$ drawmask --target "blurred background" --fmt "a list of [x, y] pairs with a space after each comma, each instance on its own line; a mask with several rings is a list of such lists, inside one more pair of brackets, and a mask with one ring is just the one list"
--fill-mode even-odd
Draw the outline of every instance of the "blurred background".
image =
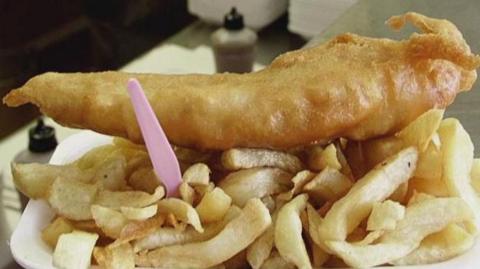
[[[0, 98], [9, 91], [24, 84], [30, 78], [46, 71], [69, 72], [89, 72], [107, 70], [116, 70], [132, 72], [171, 73], [202, 73], [209, 74], [217, 72], [211, 36], [222, 26], [224, 16], [235, 6], [243, 16], [245, 27], [251, 29], [257, 38], [254, 44], [253, 70], [258, 70], [269, 64], [275, 57], [284, 52], [320, 43], [340, 33], [349, 32], [376, 37], [405, 38], [413, 31], [411, 27], [399, 33], [393, 32], [384, 25], [384, 21], [391, 16], [408, 11], [417, 11], [427, 15], [449, 19], [459, 27], [474, 52], [480, 51], [480, 34], [478, 30], [480, 9], [480, 1], [474, 0], [234, 0], [0, 0]], [[9, 163], [28, 151], [28, 131], [36, 124], [34, 120], [40, 113], [30, 105], [10, 109], [0, 103], [0, 269], [21, 268], [12, 261], [8, 246], [8, 238], [20, 217], [22, 206], [10, 176]], [[446, 114], [460, 119], [471, 135], [475, 143], [480, 140], [480, 126], [475, 122], [480, 114], [480, 94], [459, 95]], [[79, 131], [60, 126], [46, 118], [46, 124], [55, 127], [57, 141]]]

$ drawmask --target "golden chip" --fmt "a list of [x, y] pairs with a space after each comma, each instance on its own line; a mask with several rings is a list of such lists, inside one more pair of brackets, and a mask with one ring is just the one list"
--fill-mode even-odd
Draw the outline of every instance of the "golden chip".
[[148, 193], [140, 191], [109, 191], [107, 190], [99, 191], [94, 203], [102, 206], [107, 207], [118, 210], [122, 207], [137, 207], [139, 208], [148, 206], [153, 204], [161, 199], [165, 194], [164, 188], [161, 186], [159, 186], [152, 195]]
[[92, 218], [90, 207], [96, 199], [98, 189], [98, 185], [88, 184], [73, 180], [69, 180], [58, 176], [53, 182], [48, 193], [48, 201], [53, 210], [58, 214], [72, 220], [88, 220]]
[[103, 232], [109, 237], [114, 239], [119, 238], [122, 230], [128, 223], [128, 219], [121, 213], [115, 210], [105, 207], [97, 205], [92, 205], [91, 210], [93, 218], [97, 226], [102, 229]]
[[291, 173], [298, 173], [303, 167], [303, 165], [299, 158], [291, 154], [283, 152], [264, 149], [254, 149], [241, 148], [237, 149], [230, 149], [224, 152], [221, 157], [222, 166], [229, 170], [235, 170], [252, 168], [257, 167], [275, 167], [280, 168]]
[[399, 185], [405, 182], [410, 178], [414, 171], [417, 158], [417, 151], [413, 148], [407, 148], [383, 162], [368, 173], [354, 185], [346, 195], [333, 204], [332, 208], [328, 212], [318, 228], [318, 237], [312, 235], [313, 240], [319, 245], [328, 240], [345, 240], [348, 234], [354, 230], [360, 223], [364, 219], [368, 216], [375, 202], [383, 201], [393, 193]]
[[309, 182], [303, 187], [303, 190], [309, 193], [309, 196], [318, 201], [323, 201], [336, 200], [345, 194], [353, 185], [351, 181], [344, 175], [337, 170], [328, 166], [324, 169]]
[[451, 224], [439, 232], [433, 233], [428, 236], [421, 242], [420, 246], [406, 256], [391, 262], [395, 265], [412, 265], [429, 264], [441, 262], [462, 254], [469, 250], [475, 242], [474, 237], [458, 225], [456, 224]]
[[182, 182], [179, 187], [179, 193], [182, 200], [190, 204], [190, 205], [194, 205], [194, 203], [196, 199], [196, 195], [195, 191], [188, 183], [184, 182]]
[[195, 230], [201, 233], [204, 231], [198, 214], [196, 210], [189, 204], [184, 201], [177, 198], [166, 198], [158, 202], [158, 212], [166, 214], [167, 213], [172, 213], [178, 219], [184, 222], [193, 226]]
[[59, 238], [53, 254], [53, 265], [60, 269], [85, 269], [90, 268], [90, 263], [93, 249], [98, 238], [98, 234], [93, 234], [80, 231], [74, 231], [71, 233], [62, 234]]
[[149, 218], [154, 216], [157, 212], [157, 208], [159, 207], [156, 204], [142, 208], [130, 207], [120, 207], [120, 212], [129, 220], [135, 220], [139, 221], [148, 219]]
[[471, 175], [472, 186], [473, 186], [477, 193], [478, 194], [480, 195], [480, 159], [474, 159], [472, 166]]
[[135, 241], [134, 246], [135, 252], [163, 247], [172, 245], [189, 243], [207, 240], [219, 233], [228, 223], [239, 215], [241, 211], [237, 206], [231, 206], [225, 216], [221, 221], [204, 225], [204, 233], [199, 233], [191, 227], [187, 227], [185, 231], [179, 231], [173, 228], [165, 227], [160, 228], [140, 239]]
[[427, 147], [438, 128], [443, 117], [444, 111], [443, 109], [431, 109], [424, 113], [417, 118], [407, 126], [395, 135], [403, 141], [405, 145], [412, 146], [416, 146], [422, 153]]
[[211, 172], [209, 168], [206, 164], [201, 163], [197, 163], [189, 167], [183, 174], [182, 179], [183, 177], [183, 182], [185, 182], [192, 186], [200, 185], [205, 186], [209, 184], [210, 180], [210, 174]]
[[282, 193], [277, 196], [277, 200], [278, 199], [286, 201], [289, 201], [296, 195], [301, 192], [303, 187], [315, 177], [315, 174], [307, 170], [303, 170], [303, 171], [298, 172], [292, 179], [293, 186], [289, 191]]
[[396, 260], [408, 254], [419, 246], [422, 240], [427, 236], [433, 233], [438, 232], [453, 223], [459, 223], [473, 219], [473, 213], [469, 206], [461, 198], [435, 198], [433, 199], [428, 199], [414, 203], [406, 209], [405, 217], [399, 222], [394, 230], [388, 231], [379, 239], [379, 243], [372, 245], [357, 245], [342, 241], [329, 241], [325, 242], [328, 248], [335, 254], [343, 259], [349, 266], [363, 268], [394, 262]]
[[274, 245], [274, 229], [273, 224], [259, 237], [247, 248], [246, 257], [248, 262], [253, 269], [259, 269], [262, 265], [269, 257]]
[[73, 165], [67, 165], [63, 166], [33, 163], [27, 164], [22, 164], [12, 163], [11, 168], [13, 178], [16, 188], [22, 192], [23, 194], [32, 199], [46, 199], [48, 194], [46, 194], [56, 178], [63, 178], [74, 181], [85, 183], [89, 183], [92, 179], [94, 174], [94, 170], [82, 170]]
[[337, 157], [337, 150], [334, 144], [329, 144], [324, 150], [319, 146], [315, 146], [311, 149], [309, 153], [308, 162], [309, 168], [315, 171], [320, 171], [328, 166], [335, 169], [340, 170], [342, 167]]
[[243, 207], [250, 198], [261, 198], [267, 195], [277, 194], [286, 191], [290, 187], [292, 175], [278, 168], [252, 168], [231, 173], [217, 185], [223, 189], [225, 193], [231, 197], [234, 204]]
[[46, 227], [42, 230], [41, 236], [42, 240], [50, 246], [50, 247], [55, 248], [56, 245], [59, 237], [63, 234], [67, 233], [71, 233], [74, 229], [73, 225], [66, 219], [62, 217], [58, 217]]
[[160, 182], [154, 172], [153, 167], [149, 166], [145, 167], [141, 167], [132, 172], [132, 173], [128, 179], [128, 184], [136, 190], [139, 191], [143, 191], [149, 193], [154, 193], [155, 189], [160, 186]]
[[279, 210], [275, 225], [274, 238], [275, 246], [280, 254], [285, 260], [294, 264], [299, 268], [311, 268], [309, 257], [302, 236], [302, 224], [300, 218], [300, 212], [304, 210], [306, 206], [309, 195], [303, 194], [297, 196], [292, 200], [286, 204]]
[[247, 247], [271, 225], [271, 218], [268, 210], [259, 199], [251, 199], [246, 204], [239, 216], [228, 223], [222, 231], [214, 237], [207, 241], [165, 247], [154, 250], [147, 254], [148, 259], [152, 266], [160, 266], [170, 268], [206, 268], [224, 262]]
[[475, 221], [477, 228], [480, 228], [480, 202], [477, 194], [472, 186], [470, 174], [472, 169], [474, 149], [473, 144], [468, 134], [458, 120], [454, 119], [443, 120], [438, 131], [442, 143], [443, 161], [443, 171], [442, 178], [446, 185], [450, 195], [462, 198], [471, 207], [475, 214]]
[[231, 204], [232, 199], [220, 188], [217, 187], [211, 191], [205, 194], [199, 204], [197, 205], [196, 210], [199, 216], [202, 223], [207, 223], [211, 222], [220, 221], [225, 215], [229, 208]]
[[391, 230], [395, 229], [397, 221], [401, 220], [404, 216], [405, 212], [405, 207], [400, 204], [400, 203], [389, 200], [382, 202], [375, 202], [373, 206], [372, 211], [368, 219], [367, 226], [367, 231], [387, 230]]

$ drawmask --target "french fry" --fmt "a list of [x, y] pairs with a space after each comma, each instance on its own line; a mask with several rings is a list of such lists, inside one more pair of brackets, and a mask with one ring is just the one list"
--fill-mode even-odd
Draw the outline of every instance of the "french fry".
[[100, 248], [96, 247], [93, 252], [96, 260], [102, 268], [109, 269], [135, 269], [135, 256], [131, 246], [129, 243], [123, 243], [118, 245], [112, 246], [110, 245], [104, 248]]
[[185, 182], [192, 186], [196, 186], [198, 185], [205, 186], [209, 184], [210, 180], [210, 172], [211, 174], [210, 168], [205, 164], [201, 163], [197, 163], [187, 168], [187, 169], [183, 174], [182, 179], [183, 177], [183, 182]]
[[137, 252], [173, 245], [190, 243], [208, 240], [218, 234], [228, 223], [239, 215], [241, 211], [237, 206], [231, 206], [225, 216], [221, 221], [204, 225], [204, 233], [199, 233], [191, 227], [187, 227], [184, 232], [168, 227], [162, 227], [140, 238], [134, 242], [134, 251]]
[[214, 187], [215, 189], [215, 184], [212, 182], [210, 182], [206, 185], [199, 185], [193, 186], [193, 188], [195, 192], [197, 200], [201, 200], [206, 193], [213, 191]]
[[336, 200], [345, 194], [353, 185], [349, 178], [348, 178], [337, 170], [327, 166], [317, 175], [307, 183], [304, 185], [303, 190], [307, 192], [312, 198], [318, 201], [325, 201]]
[[[229, 222], [221, 232], [209, 240], [201, 242], [170, 246], [157, 249], [152, 251], [147, 254], [148, 259], [152, 266], [160, 266], [170, 268], [206, 268], [223, 262], [227, 260], [244, 249], [266, 230], [271, 223], [271, 218], [268, 210], [259, 199], [250, 199], [247, 203], [238, 217]], [[235, 237], [237, 240], [230, 240]]]
[[195, 191], [188, 183], [184, 182], [183, 181], [179, 187], [179, 192], [181, 199], [191, 205], [194, 205], [194, 203], [196, 199], [196, 195]]
[[62, 217], [58, 217], [46, 227], [42, 230], [41, 237], [44, 242], [54, 249], [61, 234], [70, 233], [74, 230], [74, 228], [70, 221]]
[[73, 163], [73, 165], [84, 171], [95, 167], [102, 163], [102, 162], [110, 156], [111, 156], [114, 151], [118, 151], [119, 148], [115, 145], [110, 144], [108, 145], [104, 145], [97, 147], [94, 148], [87, 152], [80, 158]]
[[299, 158], [294, 155], [288, 153], [277, 151], [262, 149], [233, 148], [222, 153], [221, 159], [222, 165], [229, 170], [235, 170], [252, 168], [257, 167], [277, 167], [291, 173], [296, 173], [303, 169], [303, 165]]
[[423, 239], [420, 246], [406, 256], [391, 262], [391, 264], [400, 266], [401, 265], [414, 265], [429, 264], [441, 262], [462, 254], [469, 250], [475, 242], [474, 237], [457, 224], [451, 224], [439, 232], [431, 234]]
[[90, 268], [90, 262], [93, 249], [98, 238], [98, 234], [93, 234], [80, 231], [74, 231], [71, 233], [62, 234], [59, 238], [57, 244], [53, 253], [53, 265], [60, 269], [85, 269]]
[[[308, 224], [308, 229], [307, 238], [309, 241], [311, 250], [312, 262], [313, 267], [317, 268], [322, 266], [328, 259], [330, 255], [322, 249], [322, 247], [315, 243], [312, 238], [310, 230], [311, 224], [313, 230], [315, 226], [318, 227], [318, 223], [322, 221], [321, 217], [312, 205], [308, 203], [306, 207], [307, 220]], [[312, 225], [315, 221], [317, 224]]]
[[107, 190], [116, 191], [127, 190], [126, 172], [127, 174], [127, 162], [125, 156], [119, 155], [121, 156], [112, 156], [103, 161], [102, 165], [97, 169], [93, 178], [93, 182], [97, 182], [101, 183], [102, 188]]
[[184, 201], [177, 198], [168, 198], [160, 200], [157, 204], [158, 206], [158, 213], [172, 213], [177, 218], [185, 223], [192, 225], [196, 231], [202, 233], [204, 230], [200, 221], [200, 218], [196, 210], [189, 204]]
[[154, 193], [155, 189], [160, 186], [160, 182], [157, 178], [154, 172], [153, 167], [149, 166], [141, 167], [132, 172], [127, 181], [129, 185], [138, 191], [143, 191], [149, 193]]
[[205, 194], [199, 204], [197, 205], [196, 210], [199, 216], [202, 223], [208, 223], [212, 222], [219, 221], [224, 217], [228, 210], [231, 204], [232, 199], [220, 188], [217, 187], [211, 191]]
[[442, 178], [446, 185], [450, 195], [462, 198], [471, 207], [475, 214], [475, 223], [478, 230], [480, 227], [480, 202], [477, 194], [472, 186], [470, 174], [471, 172], [473, 161], [473, 144], [468, 134], [458, 120], [450, 118], [452, 119], [443, 120], [438, 131], [442, 143], [443, 161], [443, 171]]
[[128, 223], [128, 219], [121, 213], [115, 210], [105, 207], [97, 205], [92, 205], [91, 208], [92, 216], [97, 226], [109, 237], [114, 239], [119, 238], [122, 230]]
[[413, 195], [412, 196], [409, 201], [408, 200], [407, 206], [409, 206], [415, 203], [423, 201], [428, 199], [432, 199], [436, 197], [434, 196], [426, 193], [418, 192], [414, 191]]
[[471, 179], [472, 185], [478, 194], [480, 195], [480, 159], [474, 159], [472, 166], [472, 169], [470, 175], [471, 175]]
[[326, 241], [325, 244], [333, 253], [343, 259], [349, 266], [361, 268], [371, 267], [392, 262], [406, 255], [418, 247], [423, 239], [432, 233], [439, 232], [450, 224], [467, 221], [473, 218], [473, 213], [469, 206], [461, 198], [441, 198], [427, 199], [413, 204], [406, 209], [405, 217], [398, 223], [396, 229], [391, 231], [386, 231], [384, 235], [379, 239], [379, 243], [372, 245], [357, 245], [342, 241]]
[[315, 171], [320, 171], [324, 169], [324, 168], [328, 166], [335, 169], [340, 170], [342, 167], [337, 157], [337, 150], [334, 144], [330, 144], [324, 149], [319, 146], [315, 146], [309, 150], [308, 162], [309, 168]]
[[442, 150], [436, 146], [433, 142], [430, 142], [424, 152], [419, 153], [419, 157], [417, 165], [417, 169], [415, 171], [415, 177], [416, 177], [428, 180], [438, 180], [442, 178], [442, 172], [443, 161]]
[[387, 230], [391, 230], [395, 229], [397, 222], [403, 218], [405, 213], [405, 207], [398, 203], [390, 200], [387, 200], [383, 202], [378, 202], [374, 203], [371, 214], [368, 219], [367, 226], [367, 231]]
[[303, 187], [315, 177], [315, 173], [313, 173], [308, 170], [304, 170], [299, 172], [292, 178], [293, 187], [289, 190], [286, 192], [282, 193], [277, 196], [277, 200], [278, 199], [286, 201], [289, 201], [302, 190]]
[[405, 145], [412, 146], [416, 146], [419, 150], [419, 152], [424, 152], [432, 138], [439, 127], [443, 117], [444, 111], [443, 109], [431, 109], [424, 113], [417, 118], [407, 126], [395, 135], [397, 137], [403, 141]]
[[11, 170], [16, 188], [22, 192], [23, 194], [32, 199], [46, 199], [48, 195], [48, 191], [56, 178], [62, 178], [82, 183], [90, 183], [94, 175], [95, 171], [93, 170], [82, 170], [74, 165], [67, 165], [63, 166], [42, 164], [33, 163], [27, 164], [21, 164], [11, 163]]
[[165, 216], [158, 214], [153, 217], [143, 221], [130, 221], [122, 228], [118, 239], [109, 246], [113, 246], [121, 244], [145, 237], [152, 233], [161, 227], [165, 221]]
[[268, 227], [266, 231], [259, 237], [247, 248], [246, 255], [247, 260], [250, 265], [253, 269], [259, 269], [269, 257], [274, 246], [274, 225]]
[[232, 198], [233, 204], [243, 207], [250, 198], [261, 198], [267, 195], [277, 194], [288, 190], [290, 186], [292, 175], [278, 168], [251, 168], [231, 173], [217, 185], [228, 195]]
[[156, 204], [142, 208], [130, 207], [120, 207], [120, 212], [129, 220], [135, 220], [139, 221], [148, 219], [149, 218], [154, 216], [157, 212], [158, 206]]
[[303, 194], [296, 197], [285, 205], [279, 210], [275, 225], [274, 238], [274, 242], [277, 249], [281, 256], [287, 261], [292, 263], [301, 269], [308, 268], [312, 268], [310, 262], [306, 247], [302, 237], [302, 224], [300, 218], [300, 212], [304, 210], [306, 206], [309, 195]]
[[154, 193], [152, 194], [140, 191], [109, 191], [107, 190], [99, 191], [94, 203], [95, 204], [114, 209], [118, 210], [122, 207], [135, 207], [140, 208], [145, 207], [151, 205], [155, 203], [164, 197], [165, 193], [164, 188], [160, 186], [156, 188]]
[[[417, 158], [417, 151], [413, 148], [407, 148], [383, 162], [373, 170], [368, 173], [354, 185], [346, 195], [336, 202], [332, 206], [321, 223], [317, 228], [317, 233], [311, 235], [316, 244], [322, 245], [327, 240], [337, 241], [342, 241], [346, 239], [347, 235], [357, 227], [363, 219], [367, 217], [371, 210], [375, 202], [382, 201], [392, 194], [399, 185], [405, 182], [410, 178], [414, 171]], [[326, 251], [330, 250], [326, 247]]]
[[53, 210], [58, 214], [72, 220], [88, 220], [92, 218], [90, 207], [96, 200], [98, 191], [98, 185], [89, 184], [74, 180], [69, 180], [62, 177], [58, 177], [53, 182], [48, 193], [48, 201]]

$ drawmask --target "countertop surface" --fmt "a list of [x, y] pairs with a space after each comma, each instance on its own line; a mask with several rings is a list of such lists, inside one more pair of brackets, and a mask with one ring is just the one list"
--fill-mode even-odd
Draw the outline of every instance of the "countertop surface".
[[[309, 45], [323, 42], [341, 33], [350, 32], [362, 35], [374, 37], [385, 37], [397, 39], [406, 38], [412, 33], [414, 27], [407, 27], [403, 30], [399, 32], [393, 31], [383, 23], [391, 16], [401, 14], [410, 11], [418, 12], [428, 16], [441, 18], [449, 20], [455, 24], [459, 29], [463, 33], [464, 37], [474, 53], [480, 54], [480, 1], [476, 0], [360, 0], [343, 14], [319, 36], [310, 42]], [[476, 148], [475, 155], [480, 157], [480, 125], [478, 120], [480, 119], [480, 84], [478, 79], [471, 91], [462, 93], [458, 95], [455, 101], [446, 111], [446, 116], [458, 118], [470, 135]]]

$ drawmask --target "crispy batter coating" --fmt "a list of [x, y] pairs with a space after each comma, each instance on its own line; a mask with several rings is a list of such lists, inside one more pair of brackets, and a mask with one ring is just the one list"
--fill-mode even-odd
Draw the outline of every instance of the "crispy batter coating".
[[476, 79], [476, 69], [480, 64], [480, 57], [473, 54], [456, 27], [448, 21], [429, 18], [415, 12], [393, 17], [386, 22], [395, 29], [401, 28], [407, 20], [422, 30], [421, 34], [413, 33], [409, 39], [400, 41], [364, 37], [349, 33], [341, 35], [320, 46], [289, 52], [278, 57], [264, 70], [247, 74], [182, 75], [136, 74], [113, 72], [63, 74], [47, 73], [33, 78], [22, 87], [13, 91], [3, 99], [8, 106], [17, 106], [27, 103], [34, 103], [46, 114], [65, 126], [93, 129], [99, 132], [128, 138], [135, 142], [143, 142], [126, 89], [127, 79], [134, 76], [141, 82], [161, 124], [171, 142], [178, 145], [207, 149], [226, 149], [234, 147], [251, 147], [284, 149], [328, 140], [339, 137], [361, 140], [393, 132], [400, 129], [428, 109], [435, 107], [443, 108], [451, 104], [458, 92], [469, 90]]

